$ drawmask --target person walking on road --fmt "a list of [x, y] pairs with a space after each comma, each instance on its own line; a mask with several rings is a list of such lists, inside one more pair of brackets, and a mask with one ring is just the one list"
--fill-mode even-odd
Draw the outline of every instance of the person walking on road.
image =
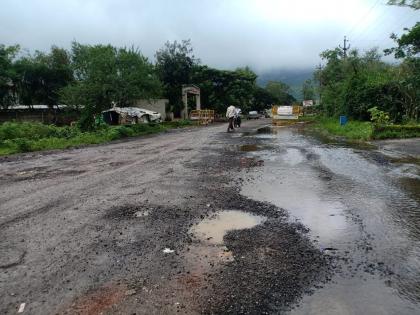
[[233, 123], [236, 112], [236, 108], [232, 105], [230, 105], [227, 109], [226, 116], [228, 119], [229, 123], [228, 127], [227, 132], [233, 131], [234, 129]]

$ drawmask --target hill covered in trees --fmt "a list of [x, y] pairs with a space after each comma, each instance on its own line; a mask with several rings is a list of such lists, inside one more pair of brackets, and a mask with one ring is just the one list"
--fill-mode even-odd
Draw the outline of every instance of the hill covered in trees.
[[306, 80], [312, 79], [314, 70], [312, 67], [307, 69], [271, 69], [273, 70], [259, 72], [257, 82], [259, 86], [265, 87], [269, 81], [277, 81], [282, 82], [286, 84], [290, 87], [290, 92], [293, 97], [298, 100], [303, 100], [302, 90], [302, 86]]

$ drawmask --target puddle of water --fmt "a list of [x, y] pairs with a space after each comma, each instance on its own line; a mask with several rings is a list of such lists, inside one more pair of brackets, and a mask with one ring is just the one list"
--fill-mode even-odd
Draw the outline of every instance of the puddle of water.
[[[292, 218], [296, 218], [310, 229], [310, 235], [319, 237], [315, 244], [325, 251], [331, 251], [330, 247], [341, 253], [350, 253], [351, 262], [350, 266], [355, 270], [351, 278], [346, 274], [335, 276], [334, 281], [303, 300], [300, 306], [294, 310], [291, 314], [413, 314], [418, 309], [420, 298], [418, 286], [420, 279], [420, 230], [419, 226], [420, 182], [417, 164], [408, 159], [386, 164], [377, 162], [369, 148], [331, 145], [319, 142], [286, 128], [278, 132], [276, 139], [264, 140], [273, 150], [248, 153], [264, 161], [257, 173], [252, 173], [253, 181], [245, 181], [242, 187], [242, 194], [256, 200], [271, 202], [287, 210]], [[385, 279], [367, 273], [358, 265], [380, 262], [392, 271], [392, 275], [384, 275]]]
[[[339, 314], [348, 315], [369, 314], [373, 315], [394, 314], [419, 314], [414, 305], [408, 307], [394, 295], [393, 289], [384, 285], [383, 280], [374, 278], [364, 282], [361, 278], [352, 278], [350, 279], [341, 279], [336, 283], [329, 283], [321, 290], [316, 291], [313, 295], [304, 297], [299, 306], [291, 311], [289, 315], [300, 315], [317, 314], [332, 315]], [[377, 301], [382, 301], [385, 295], [388, 299], [387, 303], [374, 303]], [[357, 286], [357, 290], [349, 289]]]
[[293, 166], [299, 164], [304, 161], [304, 157], [300, 150], [293, 148], [288, 148], [286, 152], [282, 157], [285, 162]]
[[[257, 200], [266, 201], [273, 203], [282, 208], [288, 210], [293, 218], [297, 219], [310, 228], [312, 236], [318, 237], [322, 244], [329, 244], [339, 236], [342, 236], [347, 226], [345, 218], [343, 215], [344, 207], [339, 201], [331, 199], [321, 198], [321, 181], [317, 178], [313, 178], [310, 173], [301, 174], [303, 173], [294, 172], [291, 168], [282, 169], [277, 170], [273, 169], [268, 169], [264, 170], [264, 178], [262, 181], [245, 183], [242, 189], [242, 194]], [[314, 181], [319, 183], [314, 186]]]
[[274, 134], [259, 134], [254, 136], [256, 137], [254, 138], [261, 139], [275, 139], [277, 136]]
[[195, 235], [205, 242], [216, 245], [223, 244], [223, 238], [226, 233], [231, 230], [248, 229], [260, 224], [265, 221], [265, 217], [250, 214], [245, 212], [234, 210], [227, 210], [217, 213], [212, 217], [205, 219], [193, 228], [192, 231]]
[[260, 149], [257, 145], [253, 144], [247, 144], [239, 146], [239, 150], [243, 152], [249, 152], [258, 151]]

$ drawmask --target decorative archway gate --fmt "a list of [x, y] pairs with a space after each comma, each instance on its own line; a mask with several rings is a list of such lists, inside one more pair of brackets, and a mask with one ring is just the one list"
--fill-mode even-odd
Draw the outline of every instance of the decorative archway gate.
[[196, 110], [200, 110], [201, 108], [201, 102], [200, 89], [198, 86], [194, 85], [183, 85], [182, 88], [182, 99], [184, 104], [184, 108], [182, 111], [181, 115], [184, 119], [188, 119], [188, 94], [194, 95], [195, 96], [196, 104]]

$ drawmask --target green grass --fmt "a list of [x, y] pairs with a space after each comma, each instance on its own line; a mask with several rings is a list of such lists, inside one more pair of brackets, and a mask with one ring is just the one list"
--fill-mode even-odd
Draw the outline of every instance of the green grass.
[[379, 126], [374, 128], [373, 134], [373, 138], [375, 139], [379, 139], [402, 138], [407, 138], [420, 137], [420, 125], [388, 125], [386, 126]]
[[83, 132], [76, 127], [59, 127], [52, 125], [45, 125], [38, 123], [32, 123], [26, 122], [22, 123], [8, 122], [0, 124], [0, 155], [8, 155], [17, 153], [56, 149], [62, 149], [84, 145], [105, 143], [114, 140], [130, 137], [152, 134], [175, 128], [180, 128], [192, 125], [191, 121], [176, 121], [174, 122], [167, 122], [160, 124], [142, 124], [123, 126], [102, 126], [96, 130], [91, 132]]
[[315, 122], [314, 127], [317, 130], [326, 135], [339, 137], [343, 137], [350, 140], [368, 140], [372, 139], [373, 131], [373, 127], [371, 122], [349, 121], [346, 125], [342, 126], [339, 123], [338, 118], [322, 118], [318, 117], [313, 121]]
[[309, 120], [314, 122], [312, 125], [315, 130], [328, 137], [342, 137], [348, 140], [355, 141], [363, 141], [380, 139], [405, 138], [420, 137], [420, 125], [416, 124], [398, 125], [375, 126], [372, 122], [354, 121], [349, 121], [345, 126], [340, 126], [338, 118], [311, 117]]

